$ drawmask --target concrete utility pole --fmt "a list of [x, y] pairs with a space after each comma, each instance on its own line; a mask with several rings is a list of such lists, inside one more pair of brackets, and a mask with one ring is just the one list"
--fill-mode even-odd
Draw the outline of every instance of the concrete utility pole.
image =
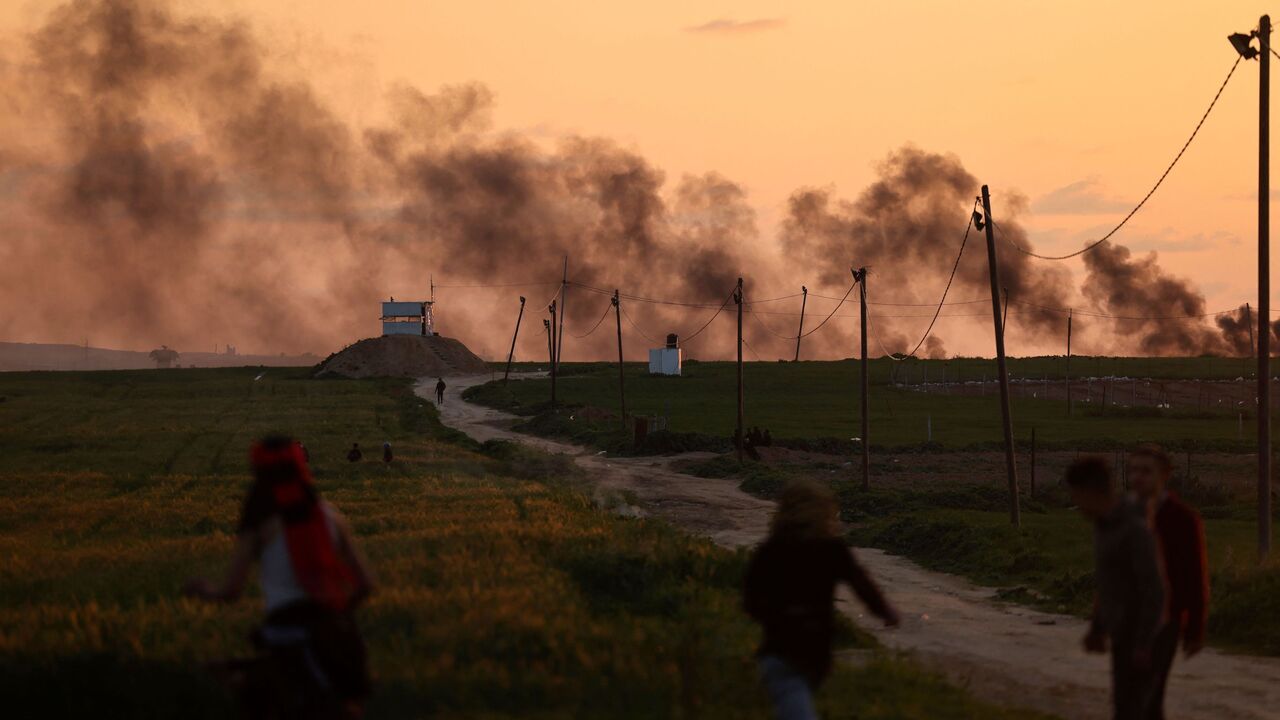
[[1000, 286], [994, 236], [994, 228], [988, 186], [983, 185], [981, 191], [986, 236], [995, 341], [996, 345], [1006, 461], [1010, 499], [1010, 513], [1012, 525], [1020, 528], [1020, 516], [1019, 495], [1010, 403], [1009, 380], [1005, 351], [1005, 342], [1000, 303]]
[[796, 340], [796, 348], [794, 361], [798, 362], [799, 358], [801, 342], [803, 335], [805, 309], [807, 304], [807, 287], [802, 286], [802, 305], [800, 317], [799, 327]]
[[743, 327], [743, 279], [739, 277], [733, 298], [737, 308], [737, 421], [736, 440], [738, 460], [742, 464], [745, 439], [744, 422], [743, 351], [742, 331]]
[[549, 306], [549, 311], [551, 316], [550, 323], [550, 333], [549, 337], [551, 357], [551, 366], [550, 370], [551, 386], [551, 403], [554, 408], [557, 401], [556, 395], [557, 375], [557, 358], [558, 344], [556, 340], [557, 316], [556, 303], [553, 299]]
[[853, 270], [854, 281], [859, 285], [860, 299], [860, 378], [861, 445], [862, 487], [865, 491], [870, 489], [869, 474], [869, 377], [867, 331], [868, 327], [867, 318], [866, 267]]
[[625, 432], [627, 428], [625, 398], [625, 383], [623, 357], [623, 345], [620, 318], [620, 301], [619, 290], [615, 289], [614, 295], [612, 299], [612, 304], [614, 308], [617, 332], [619, 375], [620, 407], [621, 422]]
[[510, 350], [509, 355], [504, 374], [504, 384], [508, 380], [519, 330], [522, 320], [523, 312], [525, 308], [526, 300], [524, 296], [519, 297], [520, 307], [517, 321]]
[[1258, 34], [1260, 45], [1258, 57], [1260, 65], [1258, 207], [1258, 285], [1260, 330], [1258, 334], [1258, 433], [1258, 533], [1259, 559], [1263, 560], [1268, 556], [1271, 546], [1271, 471], [1272, 459], [1271, 436], [1270, 310], [1269, 243], [1269, 90], [1271, 21], [1268, 15], [1261, 15], [1259, 22]]

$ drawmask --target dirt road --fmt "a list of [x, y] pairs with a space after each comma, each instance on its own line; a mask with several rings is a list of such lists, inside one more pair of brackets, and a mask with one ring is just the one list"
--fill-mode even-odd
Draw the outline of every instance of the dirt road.
[[[856, 601], [846, 598], [841, 607], [889, 647], [909, 651], [923, 662], [971, 689], [977, 696], [1000, 704], [1033, 708], [1073, 720], [1108, 717], [1109, 674], [1105, 658], [1084, 654], [1078, 647], [1086, 625], [1078, 618], [1041, 612], [994, 601], [994, 592], [949, 575], [926, 571], [904, 559], [872, 549], [858, 549], [858, 555], [905, 617], [901, 628], [886, 631], [865, 615]], [[444, 422], [478, 440], [499, 439], [514, 440], [552, 452], [569, 454], [591, 476], [600, 501], [622, 511], [652, 515], [725, 546], [738, 547], [757, 543], [765, 534], [773, 504], [741, 492], [734, 481], [699, 478], [670, 470], [675, 458], [609, 458], [581, 447], [511, 432], [512, 415], [464, 402], [460, 393], [467, 387], [487, 381], [490, 376], [451, 379], [441, 413]], [[1280, 659], [1227, 655], [1209, 649], [1191, 661], [1176, 663], [1167, 702], [1171, 718], [1215, 720], [1229, 718], [1256, 720], [1280, 717]], [[421, 397], [434, 399], [434, 382], [422, 382], [417, 389]]]

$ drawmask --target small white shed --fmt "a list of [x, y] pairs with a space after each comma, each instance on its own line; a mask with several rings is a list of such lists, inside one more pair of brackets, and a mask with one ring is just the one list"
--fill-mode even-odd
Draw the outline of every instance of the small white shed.
[[681, 375], [682, 357], [682, 350], [678, 345], [678, 337], [674, 334], [668, 334], [666, 346], [649, 350], [649, 374], [655, 374], [677, 376]]

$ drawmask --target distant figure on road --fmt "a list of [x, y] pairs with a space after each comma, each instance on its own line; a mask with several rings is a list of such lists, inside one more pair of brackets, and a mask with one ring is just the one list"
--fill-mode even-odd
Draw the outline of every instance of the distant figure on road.
[[793, 482], [783, 490], [773, 517], [769, 537], [756, 549], [746, 572], [744, 596], [745, 610], [763, 627], [764, 637], [758, 652], [759, 669], [774, 708], [774, 717], [783, 720], [817, 720], [813, 694], [831, 669], [834, 622], [834, 594], [838, 582], [850, 585], [870, 611], [883, 620], [887, 626], [896, 626], [900, 619], [839, 536], [838, 502], [830, 490], [808, 482]]
[[1165, 689], [1180, 639], [1187, 659], [1197, 654], [1204, 647], [1209, 595], [1208, 575], [1203, 524], [1198, 513], [1166, 487], [1172, 473], [1172, 460], [1159, 445], [1143, 444], [1129, 452], [1127, 473], [1134, 493], [1148, 509], [1165, 570], [1167, 623], [1156, 639], [1153, 657], [1156, 687], [1149, 718], [1162, 720]]
[[359, 447], [358, 443], [353, 443], [353, 445], [347, 456], [348, 461], [353, 463], [361, 461], [363, 457], [363, 454]]
[[384, 442], [383, 447], [383, 459], [384, 463], [390, 463], [393, 459], [393, 455], [392, 448], [389, 442]]
[[240, 598], [254, 562], [258, 562], [266, 619], [251, 637], [260, 656], [232, 665], [248, 717], [299, 717], [360, 718], [369, 689], [365, 647], [354, 619], [354, 610], [372, 593], [372, 577], [343, 516], [318, 495], [299, 444], [286, 437], [268, 437], [253, 445], [251, 456], [254, 479], [243, 505], [234, 555], [225, 579], [218, 586], [201, 577], [188, 582], [183, 594], [208, 601], [230, 603]]
[[1114, 717], [1118, 720], [1145, 720], [1151, 716], [1157, 686], [1153, 658], [1157, 637], [1162, 628], [1164, 609], [1164, 590], [1154, 539], [1148, 527], [1144, 509], [1116, 493], [1110, 467], [1104, 459], [1094, 457], [1077, 460], [1067, 468], [1065, 479], [1073, 501], [1083, 515], [1095, 524], [1095, 567], [1096, 599], [1090, 629], [1083, 642], [1087, 652], [1111, 652]]
[[442, 405], [444, 400], [444, 393], [446, 388], [447, 387], [441, 376], [436, 384], [435, 389], [438, 405]]

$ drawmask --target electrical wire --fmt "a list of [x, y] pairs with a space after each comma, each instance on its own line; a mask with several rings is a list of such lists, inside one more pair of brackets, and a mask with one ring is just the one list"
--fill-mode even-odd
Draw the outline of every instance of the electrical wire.
[[623, 317], [627, 319], [628, 323], [647, 341], [652, 344], [656, 344], [657, 341], [645, 333], [635, 321], [631, 318], [624, 305], [620, 304], [620, 310]]
[[[1090, 251], [1109, 239], [1114, 235], [1139, 211], [1162, 184], [1195, 138], [1214, 107], [1242, 59], [1238, 54], [1225, 78], [1187, 140], [1153, 186], [1145, 195], [1116, 226], [1099, 239], [1072, 253], [1060, 256], [1050, 256], [1038, 254], [1014, 242], [1001, 234], [1004, 241], [1022, 253], [1039, 259], [1056, 261], [1070, 259]], [[986, 218], [997, 231], [1001, 228], [990, 218]]]
[[1062, 313], [1071, 313], [1080, 316], [1119, 320], [1140, 321], [1162, 321], [1200, 319], [1238, 313], [1240, 308], [1228, 310], [1197, 314], [1162, 316], [1136, 316], [1114, 315], [1085, 310], [1047, 306], [1020, 300], [1010, 300], [1011, 303], [1023, 305], [1047, 311]]
[[971, 210], [962, 241], [950, 274], [940, 300], [929, 324], [920, 340], [907, 357], [914, 357], [916, 353], [929, 337], [943, 308], [948, 293], [952, 285], [967, 243], [967, 239], [973, 226], [973, 220], [976, 213], [977, 199]]
[[604, 311], [595, 324], [585, 334], [579, 334], [571, 333], [571, 336], [576, 339], [582, 339], [591, 335], [599, 328], [607, 316], [612, 307], [612, 303], [608, 303], [605, 307]]
[[686, 344], [690, 341], [695, 338], [708, 328], [712, 322], [716, 319], [728, 304], [733, 300], [735, 290], [726, 299], [711, 317], [696, 331], [690, 335], [680, 337], [680, 342]]
[[510, 283], [480, 284], [434, 284], [434, 288], [447, 288], [451, 289], [460, 288], [497, 288], [520, 287], [538, 287], [558, 285], [562, 283], [558, 282], [553, 282], [540, 283], [532, 282]]

